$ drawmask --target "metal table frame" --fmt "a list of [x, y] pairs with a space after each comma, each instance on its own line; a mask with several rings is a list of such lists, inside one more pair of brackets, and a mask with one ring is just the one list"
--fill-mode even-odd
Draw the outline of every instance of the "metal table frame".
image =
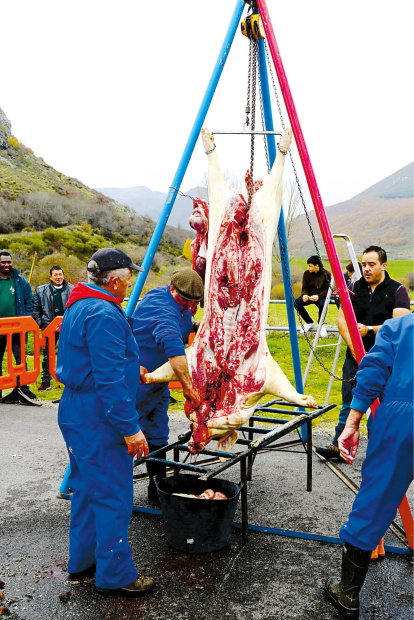
[[[184, 444], [191, 438], [191, 430], [179, 436], [178, 440], [151, 453], [146, 458], [142, 458], [133, 463], [135, 467], [148, 461], [162, 463], [173, 470], [176, 476], [181, 469], [198, 474], [200, 479], [206, 481], [216, 476], [237, 463], [240, 463], [241, 506], [242, 510], [242, 527], [243, 539], [247, 541], [248, 533], [248, 519], [247, 482], [251, 480], [253, 466], [257, 453], [278, 450], [293, 451], [288, 449], [300, 445], [307, 454], [307, 474], [306, 491], [312, 491], [312, 421], [336, 406], [334, 404], [313, 409], [308, 413], [300, 413], [296, 411], [290, 411], [289, 408], [297, 408], [297, 405], [277, 399], [256, 408], [255, 412], [261, 411], [293, 416], [289, 421], [284, 418], [266, 417], [254, 415], [249, 419], [249, 425], [240, 427], [244, 437], [238, 439], [235, 445], [247, 447], [244, 451], [223, 452], [219, 450], [205, 449], [200, 452], [201, 456], [213, 457], [195, 464], [180, 461], [180, 453], [190, 454], [188, 446]], [[296, 430], [299, 438], [273, 446], [275, 441]], [[269, 429], [255, 426], [256, 422], [276, 424], [275, 428]], [[173, 461], [166, 458], [160, 458], [160, 454], [165, 454], [173, 449]], [[300, 428], [306, 426], [306, 439], [301, 439]], [[221, 458], [225, 457], [226, 461], [212, 467]], [[255, 440], [254, 435], [259, 435]]]

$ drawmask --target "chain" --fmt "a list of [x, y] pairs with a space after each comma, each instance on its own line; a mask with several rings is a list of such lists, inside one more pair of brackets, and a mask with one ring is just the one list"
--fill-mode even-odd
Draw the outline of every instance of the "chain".
[[253, 193], [254, 158], [255, 143], [255, 139], [256, 109], [256, 94], [257, 72], [257, 58], [258, 44], [255, 39], [250, 39], [249, 62], [249, 77], [251, 74], [251, 142], [250, 165], [250, 169], [249, 173], [250, 175], [248, 189], [248, 198], [247, 209], [250, 209]]
[[[291, 149], [289, 149], [289, 154], [302, 205], [304, 210], [312, 238], [317, 255], [321, 261], [321, 259], [319, 251], [303, 195], [296, 168], [293, 159]], [[318, 355], [316, 349], [313, 345], [304, 329], [302, 318], [295, 306], [302, 332], [308, 344], [320, 366], [331, 376], [336, 379], [343, 382], [350, 382], [355, 380], [355, 376], [349, 379], [344, 379], [333, 373], [326, 367]], [[264, 40], [265, 50], [266, 57], [277, 105], [282, 128], [285, 130], [284, 120], [272, 69], [266, 40]], [[278, 234], [281, 257], [285, 267], [285, 271], [287, 275], [292, 298], [295, 299], [293, 288], [284, 245], [279, 228], [278, 226]], [[266, 149], [266, 154], [268, 169], [270, 174], [270, 167]], [[325, 277], [327, 278], [326, 271], [324, 270]]]
[[248, 127], [250, 123], [250, 119], [249, 116], [251, 111], [250, 104], [251, 81], [252, 54], [252, 43], [250, 40], [249, 49], [248, 74], [247, 93], [246, 109], [245, 110], [246, 115], [246, 119], [245, 123], [247, 127]]

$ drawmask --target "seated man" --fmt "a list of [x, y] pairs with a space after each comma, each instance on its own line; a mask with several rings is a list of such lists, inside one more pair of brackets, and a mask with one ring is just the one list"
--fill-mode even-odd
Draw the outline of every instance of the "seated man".
[[[308, 270], [304, 272], [303, 276], [301, 296], [295, 300], [295, 305], [300, 315], [305, 320], [305, 325], [301, 329], [301, 333], [307, 332], [316, 325], [304, 306], [311, 304], [317, 305], [319, 311], [318, 322], [319, 323], [321, 316], [327, 293], [328, 293], [331, 276], [329, 272], [325, 270], [319, 256], [314, 255], [307, 260]], [[327, 337], [327, 332], [325, 326], [322, 326], [320, 337]]]
[[[151, 372], [169, 361], [182, 385], [184, 396], [199, 405], [200, 399], [195, 390], [189, 373], [184, 345], [187, 341], [190, 333], [196, 330], [196, 324], [191, 321], [197, 310], [197, 306], [205, 293], [201, 277], [189, 267], [173, 272], [170, 286], [162, 286], [150, 290], [139, 304], [133, 315], [133, 329], [135, 338], [139, 348], [141, 365]], [[167, 383], [153, 383], [146, 385], [140, 385], [137, 398], [137, 409], [139, 417], [139, 424], [147, 439], [150, 453], [168, 444], [169, 433], [168, 412], [170, 391]], [[165, 476], [165, 465], [156, 463], [147, 463], [147, 468], [150, 478], [147, 497], [152, 501], [158, 501], [158, 496], [153, 477], [155, 475]]]

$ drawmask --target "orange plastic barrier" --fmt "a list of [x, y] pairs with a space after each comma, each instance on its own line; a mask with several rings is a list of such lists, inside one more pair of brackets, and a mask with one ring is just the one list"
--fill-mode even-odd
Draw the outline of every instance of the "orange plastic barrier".
[[[7, 373], [0, 376], [0, 390], [16, 387], [19, 379], [20, 385], [27, 385], [33, 383], [38, 377], [40, 370], [40, 346], [44, 344], [44, 340], [40, 337], [39, 328], [35, 320], [30, 316], [20, 316], [18, 317], [10, 317], [0, 318], [0, 335], [6, 335], [7, 339]], [[25, 358], [26, 360], [26, 335], [31, 332], [33, 333], [34, 343], [34, 367], [32, 371], [26, 370]], [[13, 364], [12, 347], [12, 337], [15, 333], [20, 335], [21, 360], [21, 364]]]
[[[181, 382], [177, 380], [172, 380], [174, 381], [170, 381], [168, 385], [169, 389], [178, 390], [182, 390], [182, 386]], [[193, 343], [196, 334], [194, 332], [189, 335], [188, 342], [189, 346]]]

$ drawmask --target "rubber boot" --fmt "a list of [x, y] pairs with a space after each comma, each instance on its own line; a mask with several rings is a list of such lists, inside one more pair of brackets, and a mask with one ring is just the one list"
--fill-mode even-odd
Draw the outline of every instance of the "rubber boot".
[[343, 617], [351, 619], [359, 619], [359, 593], [365, 580], [371, 556], [371, 551], [366, 551], [358, 548], [346, 542], [343, 547], [342, 560], [342, 572], [341, 581], [338, 582], [331, 578], [326, 581], [324, 590], [327, 598], [339, 611]]
[[342, 424], [338, 424], [335, 428], [335, 434], [331, 444], [325, 447], [319, 446], [316, 448], [316, 452], [328, 460], [331, 459], [339, 459], [340, 455], [338, 445], [338, 438], [342, 433], [345, 427], [346, 426]]
[[[159, 503], [158, 493], [154, 479], [156, 475], [163, 479], [166, 475], [166, 465], [162, 463], [148, 462], [146, 464], [147, 471], [149, 475], [148, 496], [149, 500], [155, 503]], [[150, 453], [158, 450], [163, 447], [148, 443], [149, 451]], [[165, 453], [160, 453], [156, 458], [165, 458]]]

